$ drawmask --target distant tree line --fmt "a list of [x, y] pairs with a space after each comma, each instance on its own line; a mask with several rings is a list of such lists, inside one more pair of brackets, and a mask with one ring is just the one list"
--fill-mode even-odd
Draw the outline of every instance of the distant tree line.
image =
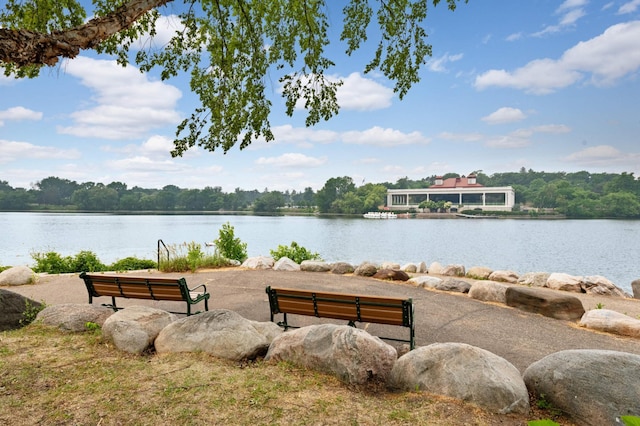
[[[60, 210], [113, 212], [166, 211], [202, 212], [211, 211], [246, 211], [258, 213], [274, 213], [289, 209], [328, 214], [361, 214], [368, 211], [375, 211], [385, 204], [387, 189], [427, 188], [435, 183], [436, 175], [417, 180], [411, 180], [405, 177], [394, 182], [368, 183], [356, 186], [352, 178], [347, 176], [330, 178], [321, 189], [315, 192], [309, 187], [302, 191], [243, 190], [237, 187], [234, 192], [226, 193], [218, 185], [201, 189], [184, 189], [170, 184], [161, 189], [129, 188], [122, 182], [113, 182], [107, 185], [91, 182], [80, 183], [55, 177], [48, 177], [36, 183], [29, 189], [12, 187], [5, 181], [0, 181], [0, 211]], [[516, 211], [527, 208], [551, 210], [575, 218], [640, 218], [640, 181], [631, 173], [591, 173], [583, 171], [573, 173], [557, 172], [538, 172], [522, 168], [519, 172], [497, 173], [489, 176], [480, 171], [474, 171], [478, 183], [487, 186], [513, 186], [516, 196]], [[450, 173], [441, 177], [460, 177], [460, 174]]]

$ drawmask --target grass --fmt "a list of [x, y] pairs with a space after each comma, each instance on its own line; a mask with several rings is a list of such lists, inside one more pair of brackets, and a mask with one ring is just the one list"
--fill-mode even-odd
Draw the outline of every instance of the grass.
[[162, 424], [205, 425], [227, 424], [240, 425], [380, 425], [493, 425], [523, 425], [528, 419], [521, 416], [496, 415], [456, 400], [418, 392], [392, 393], [380, 388], [356, 388], [345, 384], [333, 377], [282, 362], [277, 364], [264, 362], [238, 363], [217, 359], [203, 353], [136, 356], [119, 351], [103, 340], [99, 329], [84, 333], [71, 334], [35, 323], [19, 330], [0, 333], [0, 424], [25, 425], [39, 424], [44, 425], [88, 424], [99, 425], [158, 425]]

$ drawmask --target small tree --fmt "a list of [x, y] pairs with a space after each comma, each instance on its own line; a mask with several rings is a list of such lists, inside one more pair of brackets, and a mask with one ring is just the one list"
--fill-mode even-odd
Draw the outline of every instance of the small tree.
[[299, 246], [297, 242], [293, 241], [289, 247], [281, 245], [280, 244], [276, 250], [270, 250], [270, 254], [276, 261], [283, 257], [286, 257], [290, 259], [299, 264], [306, 260], [321, 260], [320, 255], [317, 253], [311, 252], [303, 246]]
[[242, 242], [240, 239], [235, 237], [234, 232], [234, 227], [227, 223], [223, 224], [219, 232], [219, 238], [214, 241], [218, 253], [228, 259], [235, 260], [242, 262], [247, 259], [247, 244]]

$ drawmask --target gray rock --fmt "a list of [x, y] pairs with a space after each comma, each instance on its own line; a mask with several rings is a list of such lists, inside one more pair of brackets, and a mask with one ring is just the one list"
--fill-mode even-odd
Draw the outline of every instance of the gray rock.
[[517, 368], [504, 359], [486, 350], [462, 343], [437, 343], [428, 346], [420, 347], [400, 357], [394, 366], [389, 379], [389, 386], [393, 389], [411, 391], [418, 389], [433, 394], [443, 395], [459, 399], [497, 413], [528, 413], [530, 409], [528, 391]]
[[363, 330], [344, 325], [325, 324], [305, 327], [284, 333], [274, 339], [264, 360], [283, 361], [288, 361], [301, 366], [334, 375], [345, 382], [358, 385], [373, 382], [386, 381], [397, 357], [396, 349]]
[[506, 303], [506, 291], [509, 286], [503, 283], [499, 283], [494, 281], [475, 281], [468, 292], [470, 297], [474, 299], [487, 302]]
[[633, 297], [636, 299], [640, 299], [640, 279], [636, 280], [635, 280], [631, 283], [631, 287], [633, 292]]
[[253, 257], [247, 259], [243, 262], [241, 266], [250, 269], [262, 270], [267, 269], [272, 269], [275, 263], [273, 257], [263, 256], [259, 256]]
[[464, 265], [456, 264], [451, 264], [453, 265], [448, 265], [442, 269], [440, 273], [441, 275], [459, 277], [464, 277], [466, 273]]
[[107, 318], [114, 313], [113, 309], [102, 306], [91, 305], [87, 304], [60, 304], [48, 306], [37, 314], [37, 320], [41, 321], [43, 324], [59, 328], [61, 330], [71, 332], [78, 332], [87, 331], [86, 323], [91, 322], [97, 324], [102, 327]]
[[413, 277], [406, 282], [420, 288], [436, 288], [444, 281], [438, 277], [428, 276], [416, 276], [418, 277]]
[[383, 262], [381, 265], [380, 269], [385, 269], [400, 270], [400, 264], [393, 262]]
[[554, 290], [560, 290], [565, 291], [582, 293], [583, 291], [582, 287], [583, 277], [579, 276], [573, 276], [568, 274], [562, 273], [552, 273], [547, 280], [547, 287]]
[[587, 328], [609, 333], [640, 338], [640, 320], [634, 318], [608, 309], [594, 309], [585, 313], [580, 321], [580, 325]]
[[205, 352], [215, 357], [237, 361], [252, 359], [265, 354], [272, 340], [278, 335], [282, 333], [282, 329], [274, 323], [270, 322], [263, 323], [249, 320], [232, 311], [223, 309], [216, 309], [196, 315], [182, 318], [164, 328], [155, 340], [155, 348], [158, 353], [193, 352]]
[[323, 261], [305, 260], [300, 265], [301, 271], [310, 272], [327, 272], [331, 270], [331, 265]]
[[5, 286], [17, 286], [35, 283], [37, 278], [36, 274], [29, 267], [25, 266], [15, 266], [0, 272], [0, 285]]
[[505, 270], [498, 270], [492, 272], [489, 277], [489, 280], [500, 282], [512, 283], [513, 284], [517, 283], [519, 277], [517, 273], [513, 271]]
[[17, 329], [27, 324], [29, 320], [34, 320], [30, 317], [32, 312], [35, 318], [35, 311], [41, 309], [42, 304], [33, 300], [11, 291], [0, 289], [0, 331]]
[[410, 279], [409, 275], [405, 272], [398, 269], [381, 269], [373, 275], [373, 278], [382, 280], [401, 281], [407, 281]]
[[354, 268], [351, 264], [344, 262], [337, 262], [331, 265], [331, 273], [340, 275], [349, 274], [354, 272]]
[[438, 262], [432, 262], [429, 267], [428, 270], [430, 274], [440, 275], [442, 274], [443, 266]]
[[420, 262], [417, 266], [417, 273], [422, 273], [420, 274], [428, 273], [428, 269], [426, 263], [424, 262]]
[[132, 306], [114, 313], [106, 319], [102, 328], [103, 336], [106, 340], [111, 342], [120, 350], [134, 354], [141, 354], [150, 348], [161, 330], [177, 319], [176, 315], [162, 310], [144, 306]]
[[630, 296], [620, 288], [616, 286], [613, 282], [604, 277], [595, 275], [597, 276], [585, 276], [582, 285], [582, 290], [588, 294], [601, 295], [615, 297], [621, 297], [625, 298]]
[[281, 257], [281, 258], [277, 260], [273, 266], [273, 269], [277, 271], [300, 271], [300, 265], [295, 262], [287, 257]]
[[534, 287], [547, 287], [547, 281], [551, 274], [546, 272], [530, 272], [523, 275], [518, 279], [517, 284], [529, 286]]
[[536, 399], [543, 399], [554, 407], [568, 414], [581, 425], [603, 426], [620, 424], [617, 419], [624, 415], [640, 416], [640, 356], [622, 352], [599, 350], [567, 350], [552, 354], [530, 365], [523, 374], [525, 383]]
[[468, 293], [472, 285], [467, 281], [454, 278], [448, 278], [439, 283], [434, 288], [438, 290], [451, 292]]
[[516, 286], [511, 286], [506, 291], [506, 305], [513, 307], [529, 312], [537, 313], [552, 318], [566, 320], [579, 320], [585, 312], [581, 301], [576, 297], [547, 289]]
[[489, 279], [490, 274], [494, 271], [493, 270], [487, 267], [477, 266], [471, 268], [467, 271], [466, 276], [469, 278], [480, 280], [484, 280]]
[[413, 263], [410, 263], [403, 265], [400, 269], [405, 272], [410, 273], [416, 273], [418, 268], [416, 267], [418, 266]]
[[364, 262], [355, 269], [354, 274], [354, 275], [361, 276], [370, 277], [374, 275], [378, 271], [378, 267], [377, 266], [373, 264], [368, 262]]

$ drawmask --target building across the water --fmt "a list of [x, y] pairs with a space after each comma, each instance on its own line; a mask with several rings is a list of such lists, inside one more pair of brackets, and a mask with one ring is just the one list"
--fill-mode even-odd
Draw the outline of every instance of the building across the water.
[[511, 186], [497, 187], [486, 187], [476, 182], [476, 176], [472, 174], [467, 177], [447, 178], [437, 177], [434, 184], [428, 188], [420, 189], [387, 189], [387, 205], [390, 210], [400, 210], [417, 209], [422, 201], [432, 201], [436, 202], [443, 201], [452, 203], [452, 208], [456, 208], [458, 211], [466, 209], [470, 210], [479, 208], [485, 211], [511, 211], [515, 203], [515, 192]]

